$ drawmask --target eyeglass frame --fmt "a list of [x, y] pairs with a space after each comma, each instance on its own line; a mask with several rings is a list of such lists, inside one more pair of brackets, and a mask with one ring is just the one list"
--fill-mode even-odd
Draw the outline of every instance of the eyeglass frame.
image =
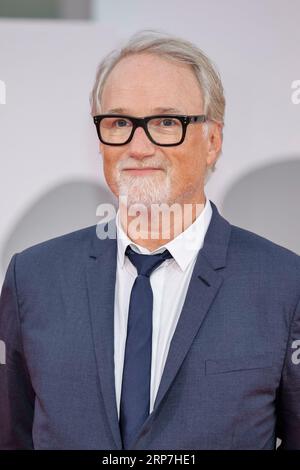
[[[166, 147], [176, 146], [181, 144], [185, 140], [187, 126], [191, 123], [200, 122], [204, 123], [208, 120], [207, 116], [203, 114], [201, 115], [187, 115], [161, 114], [142, 117], [139, 118], [127, 115], [117, 114], [101, 114], [93, 116], [93, 120], [96, 127], [98, 137], [101, 142], [106, 145], [117, 146], [125, 145], [131, 141], [135, 131], [138, 127], [142, 127], [146, 134], [149, 139], [153, 144]], [[150, 134], [148, 130], [147, 123], [154, 118], [177, 118], [181, 122], [182, 128], [182, 135], [181, 139], [178, 143], [172, 144], [160, 144], [155, 141]], [[102, 119], [106, 118], [109, 117], [117, 117], [121, 118], [130, 119], [133, 125], [131, 132], [127, 140], [123, 143], [109, 143], [103, 140], [100, 131], [100, 127], [99, 125]]]

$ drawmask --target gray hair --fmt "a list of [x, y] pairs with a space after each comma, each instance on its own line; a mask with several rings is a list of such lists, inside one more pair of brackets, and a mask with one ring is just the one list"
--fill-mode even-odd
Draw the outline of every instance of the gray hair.
[[90, 96], [91, 114], [96, 115], [101, 109], [101, 97], [105, 83], [111, 71], [120, 60], [130, 55], [146, 52], [153, 53], [174, 61], [186, 63], [191, 66], [199, 83], [203, 98], [204, 112], [209, 119], [224, 124], [225, 101], [223, 88], [219, 74], [216, 68], [210, 59], [196, 46], [188, 41], [172, 35], [155, 30], [148, 29], [136, 32], [122, 48], [113, 50], [102, 60], [98, 67], [94, 85]]

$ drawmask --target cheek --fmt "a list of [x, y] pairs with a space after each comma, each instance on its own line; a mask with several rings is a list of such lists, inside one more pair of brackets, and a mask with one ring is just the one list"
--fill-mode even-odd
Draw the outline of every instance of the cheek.
[[197, 151], [193, 148], [190, 147], [189, 149], [185, 149], [185, 151], [176, 153], [173, 157], [173, 161], [171, 177], [176, 185], [179, 187], [186, 187], [189, 183], [189, 185], [194, 183], [199, 182], [200, 175], [205, 171], [204, 159], [202, 159], [199, 150]]
[[114, 149], [115, 148], [109, 147], [104, 150], [102, 154], [103, 158], [103, 165], [106, 171], [112, 173], [115, 168], [116, 168], [117, 164], [120, 159], [119, 153]]
[[118, 158], [114, 153], [109, 150], [103, 153], [103, 169], [106, 180], [108, 184], [114, 184], [117, 178], [117, 172], [116, 168], [117, 166]]

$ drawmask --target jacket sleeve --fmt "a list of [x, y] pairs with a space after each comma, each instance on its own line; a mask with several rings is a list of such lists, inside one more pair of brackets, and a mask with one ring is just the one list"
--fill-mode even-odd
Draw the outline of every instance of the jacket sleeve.
[[1, 292], [0, 301], [0, 450], [29, 449], [33, 449], [32, 433], [32, 429], [34, 406], [34, 392], [31, 383], [24, 356], [22, 341], [21, 330], [15, 273], [15, 269], [17, 254], [14, 254], [10, 261], [5, 277]]
[[277, 405], [277, 437], [282, 441], [277, 450], [300, 450], [300, 298], [294, 312], [290, 328], [285, 359], [278, 396]]

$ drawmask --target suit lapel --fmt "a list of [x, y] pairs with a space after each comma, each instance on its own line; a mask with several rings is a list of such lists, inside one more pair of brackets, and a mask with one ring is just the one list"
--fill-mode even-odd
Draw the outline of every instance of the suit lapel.
[[114, 368], [114, 302], [116, 271], [117, 249], [116, 239], [111, 239], [99, 240], [96, 235], [96, 227], [92, 243], [92, 247], [87, 264], [87, 282], [90, 312], [90, 317], [97, 365], [100, 384], [106, 412], [111, 431], [117, 448], [121, 449], [122, 445], [117, 412], [116, 402]]

